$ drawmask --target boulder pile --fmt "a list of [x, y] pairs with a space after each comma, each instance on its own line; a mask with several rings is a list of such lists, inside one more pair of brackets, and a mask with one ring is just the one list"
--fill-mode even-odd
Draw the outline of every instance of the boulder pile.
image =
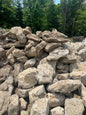
[[1, 32], [0, 35], [0, 115], [86, 115], [86, 60], [86, 41], [81, 42], [71, 43], [67, 36], [59, 32], [55, 29], [52, 30], [52, 32], [48, 31], [40, 32], [42, 31], [37, 31], [36, 34], [33, 34], [30, 27], [23, 28], [19, 27], [12, 27], [9, 32]]

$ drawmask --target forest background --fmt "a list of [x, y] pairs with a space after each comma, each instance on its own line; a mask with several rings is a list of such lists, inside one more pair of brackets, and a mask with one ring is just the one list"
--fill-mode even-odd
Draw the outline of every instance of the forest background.
[[47, 30], [51, 30], [54, 28], [55, 28], [59, 31], [62, 32], [67, 35], [71, 37], [72, 36], [85, 36], [86, 38], [86, 4], [85, 0], [60, 0], [60, 2], [59, 4], [55, 4], [59, 1], [49, 0], [0, 0], [0, 27], [4, 28], [8, 28], [9, 29], [14, 26], [19, 26], [23, 27], [30, 26], [33, 32], [35, 33], [35, 32], [40, 30], [42, 31]]

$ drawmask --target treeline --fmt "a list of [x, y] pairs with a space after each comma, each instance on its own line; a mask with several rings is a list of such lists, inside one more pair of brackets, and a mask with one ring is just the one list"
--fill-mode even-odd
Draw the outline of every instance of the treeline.
[[69, 36], [79, 36], [77, 35], [84, 36], [82, 35], [86, 36], [86, 6], [84, 2], [84, 0], [60, 0], [60, 4], [56, 5], [53, 0], [0, 0], [0, 27], [6, 28], [10, 28], [14, 26], [20, 26], [22, 27], [29, 26], [31, 27], [33, 32], [37, 31], [38, 30], [42, 30], [40, 31], [47, 30], [52, 30], [52, 28], [56, 28], [57, 30], [62, 32], [68, 35]]

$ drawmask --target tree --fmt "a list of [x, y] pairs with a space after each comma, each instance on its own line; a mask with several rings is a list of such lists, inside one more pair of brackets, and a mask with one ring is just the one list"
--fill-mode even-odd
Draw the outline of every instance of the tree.
[[22, 7], [20, 1], [21, 0], [17, 0], [16, 3], [16, 23], [17, 21], [16, 25], [19, 26], [21, 25], [21, 27], [23, 23], [22, 20], [22, 14], [23, 16], [22, 11]]
[[16, 20], [15, 8], [16, 7], [12, 6], [13, 1], [11, 0], [0, 0], [0, 18], [1, 16], [0, 21], [0, 26], [6, 28], [10, 28], [11, 26], [16, 24], [15, 21], [16, 23], [15, 18]]
[[86, 36], [86, 5], [84, 5], [83, 9], [79, 9], [77, 12], [76, 16], [76, 20], [75, 25], [76, 23], [75, 28], [75, 33], [73, 34], [80, 36]]
[[75, 17], [77, 10], [82, 8], [82, 4], [84, 0], [61, 0], [61, 5], [62, 17], [63, 21], [62, 19], [63, 32], [70, 36], [71, 34], [71, 37], [74, 33], [75, 21]]

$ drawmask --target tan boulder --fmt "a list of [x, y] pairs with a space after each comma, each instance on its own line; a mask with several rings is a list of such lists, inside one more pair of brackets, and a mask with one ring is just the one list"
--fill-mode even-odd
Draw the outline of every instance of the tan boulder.
[[14, 49], [12, 53], [14, 57], [18, 58], [24, 56], [25, 56], [25, 55], [24, 51], [17, 49], [15, 49], [15, 51]]
[[33, 67], [31, 68], [29, 68], [18, 74], [20, 75], [17, 76], [18, 82], [18, 87], [25, 88], [30, 88], [36, 85], [37, 83], [36, 75], [37, 73], [37, 69]]
[[41, 40], [39, 37], [34, 34], [28, 34], [27, 37], [29, 40], [34, 40], [32, 41], [40, 42]]
[[32, 107], [31, 110], [30, 115], [48, 115], [49, 114], [49, 110], [48, 99], [46, 98], [41, 98], [43, 99], [39, 99], [36, 101], [35, 102]]
[[48, 43], [45, 48], [45, 51], [48, 52], [49, 52], [55, 49], [56, 48], [61, 46], [61, 43]]
[[8, 115], [18, 115], [19, 111], [19, 97], [15, 94], [10, 97], [10, 101], [8, 109]]
[[49, 56], [47, 56], [47, 60], [51, 61], [52, 60], [57, 60], [63, 57], [65, 57], [69, 54], [69, 50], [65, 49], [66, 50], [62, 49], [64, 50], [60, 49], [56, 49], [50, 53], [49, 52]]
[[63, 106], [64, 105], [65, 97], [63, 94], [57, 93], [49, 93], [48, 92], [47, 97], [49, 100], [49, 107], [51, 108], [59, 106]]
[[57, 92], [67, 94], [65, 93], [70, 93], [75, 90], [79, 88], [80, 88], [81, 84], [82, 83], [78, 80], [73, 80], [69, 79], [67, 80], [63, 80], [57, 81], [57, 82], [50, 85], [49, 85], [47, 89], [49, 90], [47, 91], [53, 92]]
[[84, 110], [84, 106], [82, 100], [77, 98], [72, 98], [70, 99], [66, 99], [65, 104], [65, 115], [83, 115]]
[[[20, 27], [15, 27], [11, 28], [11, 30], [9, 32], [9, 33], [14, 35], [14, 37], [16, 37], [19, 42], [22, 43], [26, 43], [26, 38], [24, 33], [23, 35], [23, 29]], [[12, 35], [11, 34], [11, 36], [12, 36]]]
[[0, 91], [0, 115], [2, 115], [6, 112], [7, 112], [8, 107], [10, 98], [10, 93], [6, 91]]
[[29, 97], [30, 103], [32, 103], [38, 99], [41, 98], [45, 97], [46, 92], [45, 89], [43, 85], [39, 85], [41, 86], [36, 87], [29, 92]]
[[45, 64], [39, 64], [37, 68], [37, 75], [38, 83], [41, 84], [51, 83], [53, 80], [54, 74], [55, 76], [55, 71], [53, 67], [49, 64], [47, 63], [43, 63]]

